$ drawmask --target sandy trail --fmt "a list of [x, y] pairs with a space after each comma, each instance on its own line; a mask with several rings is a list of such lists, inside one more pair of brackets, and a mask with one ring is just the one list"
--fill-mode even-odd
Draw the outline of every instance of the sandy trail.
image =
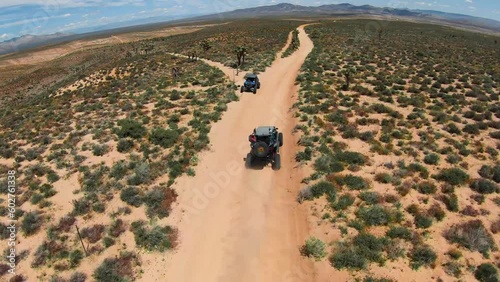
[[[288, 58], [279, 58], [260, 77], [262, 86], [256, 95], [249, 92], [242, 95], [240, 102], [230, 104], [222, 120], [214, 124], [210, 133], [211, 150], [202, 154], [194, 177], [181, 177], [175, 186], [179, 192], [178, 204], [169, 220], [180, 229], [180, 244], [175, 254], [144, 263], [143, 281], [156, 281], [181, 282], [201, 281], [205, 282], [218, 281], [231, 282], [262, 281], [285, 282], [314, 281], [314, 268], [312, 262], [301, 257], [298, 249], [307, 237], [308, 229], [306, 210], [296, 202], [297, 192], [300, 188], [301, 172], [295, 167], [296, 139], [291, 133], [295, 124], [289, 111], [296, 97], [297, 87], [293, 83], [306, 57], [313, 48], [313, 44], [301, 26], [299, 32], [301, 47]], [[284, 133], [284, 145], [282, 149], [282, 169], [274, 172], [270, 166], [254, 170], [245, 169], [243, 159], [249, 150], [248, 135], [258, 125], [275, 125]]]

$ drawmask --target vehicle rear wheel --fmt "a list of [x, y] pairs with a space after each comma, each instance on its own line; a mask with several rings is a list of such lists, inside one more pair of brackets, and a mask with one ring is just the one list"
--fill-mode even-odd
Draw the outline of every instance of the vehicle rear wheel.
[[274, 161], [272, 165], [273, 170], [278, 170], [282, 167], [281, 166], [280, 154], [275, 154], [274, 159]]
[[278, 135], [279, 145], [280, 147], [283, 146], [283, 134], [280, 132]]
[[243, 93], [244, 92], [244, 88], [243, 85], [240, 89], [240, 93]]
[[256, 92], [256, 88], [253, 88], [253, 92], [252, 90], [253, 94], [256, 94], [257, 90]]
[[251, 168], [252, 166], [252, 154], [250, 153], [248, 153], [246, 158], [245, 163], [246, 168]]

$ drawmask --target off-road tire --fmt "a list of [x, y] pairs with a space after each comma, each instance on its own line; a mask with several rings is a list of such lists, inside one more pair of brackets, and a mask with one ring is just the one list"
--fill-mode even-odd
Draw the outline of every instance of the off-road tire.
[[281, 148], [283, 145], [283, 135], [280, 131], [280, 133], [278, 133], [278, 137], [279, 145]]
[[251, 168], [252, 166], [252, 154], [250, 153], [248, 153], [246, 158], [245, 161], [245, 167], [247, 168]]
[[253, 88], [253, 92], [252, 90], [253, 94], [256, 94], [257, 90], [256, 89], [258, 88]]
[[281, 161], [280, 154], [275, 154], [273, 163], [272, 164], [272, 169], [275, 170], [279, 170], [281, 167]]
[[244, 92], [244, 88], [243, 85], [240, 89], [240, 93], [243, 93]]

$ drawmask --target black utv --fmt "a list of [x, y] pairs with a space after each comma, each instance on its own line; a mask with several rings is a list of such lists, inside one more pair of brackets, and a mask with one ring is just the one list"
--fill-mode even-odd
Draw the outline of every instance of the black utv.
[[250, 91], [254, 93], [255, 94], [258, 88], [259, 90], [260, 88], [260, 83], [259, 79], [257, 75], [252, 73], [247, 73], [244, 78], [245, 78], [245, 81], [241, 87], [240, 90], [241, 93]]
[[278, 128], [274, 126], [261, 126], [254, 129], [253, 133], [249, 137], [251, 151], [247, 155], [245, 159], [247, 168], [252, 168], [254, 161], [264, 162], [265, 164], [272, 163], [272, 168], [275, 170], [279, 170], [281, 166], [280, 155], [279, 149], [283, 144], [283, 136], [281, 132], [278, 132]]

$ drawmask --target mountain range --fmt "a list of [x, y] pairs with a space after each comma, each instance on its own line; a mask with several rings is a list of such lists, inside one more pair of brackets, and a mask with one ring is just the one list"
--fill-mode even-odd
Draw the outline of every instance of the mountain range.
[[173, 17], [157, 17], [131, 21], [116, 23], [87, 30], [75, 30], [70, 34], [59, 33], [48, 35], [26, 35], [8, 40], [0, 43], [0, 55], [24, 50], [48, 44], [54, 44], [73, 40], [98, 33], [103, 34], [107, 32], [112, 33], [117, 31], [116, 28], [122, 30], [127, 27], [136, 29], [142, 26], [148, 26], [161, 23], [176, 22], [187, 22], [194, 21], [240, 19], [247, 18], [270, 17], [288, 17], [292, 16], [301, 17], [355, 16], [369, 16], [396, 17], [402, 19], [417, 20], [425, 22], [431, 22], [452, 25], [465, 28], [473, 28], [479, 31], [500, 34], [500, 22], [493, 20], [465, 15], [442, 12], [430, 10], [416, 10], [381, 7], [376, 7], [369, 5], [356, 6], [347, 3], [316, 6], [304, 6], [285, 3], [280, 4], [241, 9], [215, 14], [197, 16], [189, 15]]

